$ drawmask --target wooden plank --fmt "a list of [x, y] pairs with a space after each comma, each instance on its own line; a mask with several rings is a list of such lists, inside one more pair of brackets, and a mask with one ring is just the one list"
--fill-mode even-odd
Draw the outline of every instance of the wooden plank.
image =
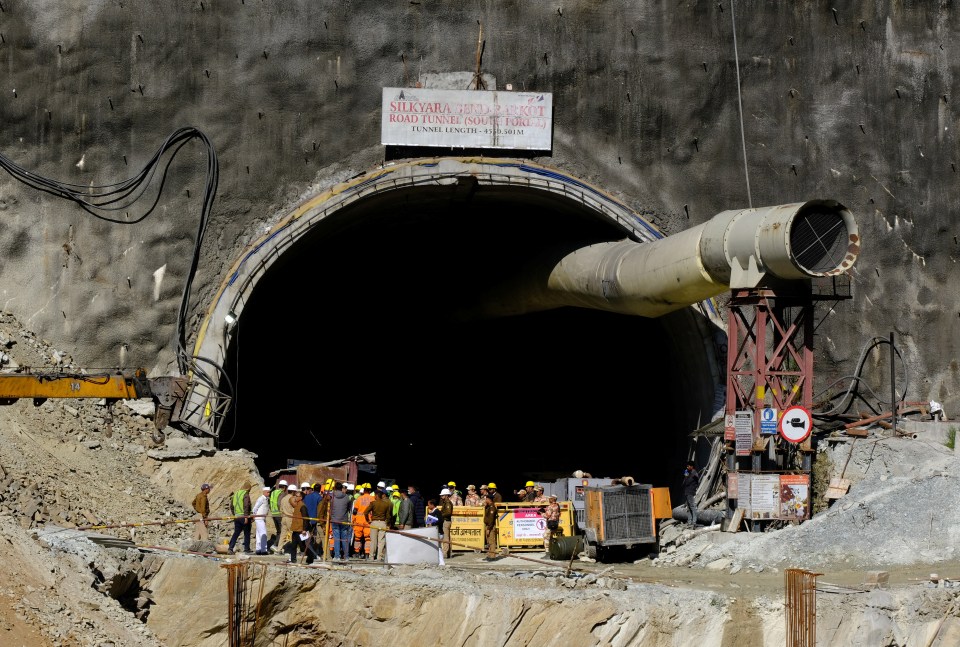
[[732, 518], [730, 519], [725, 532], [737, 533], [743, 520], [744, 514], [744, 508], [738, 508], [734, 510]]
[[840, 478], [832, 478], [824, 497], [829, 500], [840, 498], [847, 494], [851, 485], [851, 480]]
[[857, 427], [848, 429], [844, 432], [846, 436], [861, 437], [867, 437], [869, 434], [869, 430], [862, 428], [855, 428]]

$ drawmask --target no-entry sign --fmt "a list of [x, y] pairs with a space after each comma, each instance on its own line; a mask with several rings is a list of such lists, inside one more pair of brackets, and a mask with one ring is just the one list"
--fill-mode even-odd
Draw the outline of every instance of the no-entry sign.
[[792, 406], [785, 410], [779, 422], [779, 432], [782, 437], [789, 442], [798, 443], [807, 439], [811, 433], [812, 429], [812, 415], [807, 409], [801, 406]]

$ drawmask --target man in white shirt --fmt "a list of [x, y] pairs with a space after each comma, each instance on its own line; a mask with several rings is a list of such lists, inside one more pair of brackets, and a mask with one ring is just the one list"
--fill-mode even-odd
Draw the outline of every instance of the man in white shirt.
[[929, 404], [931, 420], [943, 420], [944, 416], [942, 405], [938, 402], [934, 400], [930, 400]]
[[267, 517], [271, 515], [269, 499], [271, 488], [265, 485], [262, 489], [262, 493], [256, 501], [253, 506], [251, 514], [253, 515], [256, 541], [256, 555], [268, 555], [267, 546], [268, 539], [267, 534], [266, 521]]

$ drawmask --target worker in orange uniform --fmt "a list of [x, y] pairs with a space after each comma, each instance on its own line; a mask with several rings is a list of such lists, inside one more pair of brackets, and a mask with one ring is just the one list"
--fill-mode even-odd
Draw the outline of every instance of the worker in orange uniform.
[[359, 495], [354, 502], [353, 511], [354, 536], [353, 549], [354, 556], [361, 559], [368, 559], [371, 547], [371, 531], [370, 524], [366, 516], [367, 510], [374, 499], [369, 489], [361, 486]]

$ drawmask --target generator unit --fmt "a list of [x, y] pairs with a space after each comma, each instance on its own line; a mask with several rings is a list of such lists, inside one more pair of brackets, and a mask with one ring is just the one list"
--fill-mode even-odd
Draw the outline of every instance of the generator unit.
[[658, 519], [672, 517], [668, 488], [658, 488], [645, 484], [613, 485], [594, 487], [584, 487], [584, 548], [587, 556], [595, 558], [615, 547], [626, 549], [647, 545], [655, 550], [658, 545]]

